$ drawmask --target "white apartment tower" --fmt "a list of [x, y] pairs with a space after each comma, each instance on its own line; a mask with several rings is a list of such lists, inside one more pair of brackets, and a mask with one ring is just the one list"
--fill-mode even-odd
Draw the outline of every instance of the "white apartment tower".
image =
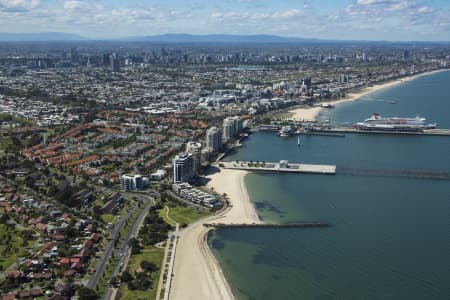
[[220, 129], [216, 127], [212, 127], [206, 131], [206, 146], [208, 150], [213, 152], [217, 152], [220, 150], [222, 142], [222, 133]]
[[173, 160], [173, 179], [174, 183], [178, 183], [187, 182], [192, 178], [193, 174], [193, 158], [191, 154], [187, 153], [184, 152], [177, 155]]
[[233, 117], [235, 125], [235, 135], [239, 134], [242, 131], [243, 127], [243, 121], [241, 117], [240, 116], [237, 116]]
[[144, 180], [143, 176], [139, 175], [124, 175], [121, 177], [121, 181], [122, 189], [125, 191], [132, 191], [139, 190], [143, 189], [144, 185]]
[[201, 157], [202, 147], [201, 143], [195, 142], [188, 142], [186, 145], [186, 152], [192, 155], [192, 167], [193, 175], [198, 175], [199, 173], [200, 168], [201, 164]]
[[228, 117], [224, 119], [223, 124], [223, 136], [226, 141], [233, 139], [236, 133], [235, 122], [234, 118], [230, 117]]

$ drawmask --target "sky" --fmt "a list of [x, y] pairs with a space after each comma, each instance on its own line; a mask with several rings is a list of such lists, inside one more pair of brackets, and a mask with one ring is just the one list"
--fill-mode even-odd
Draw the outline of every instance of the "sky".
[[251, 0], [108, 0], [0, 0], [0, 32], [62, 32], [78, 34], [90, 38], [115, 38], [173, 33], [208, 34], [270, 34], [282, 36], [342, 40], [435, 41], [450, 41], [450, 0]]

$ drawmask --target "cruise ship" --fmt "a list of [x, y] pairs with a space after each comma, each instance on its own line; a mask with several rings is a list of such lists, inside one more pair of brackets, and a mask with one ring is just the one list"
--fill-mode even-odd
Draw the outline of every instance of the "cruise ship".
[[375, 112], [371, 117], [362, 122], [356, 124], [355, 127], [362, 130], [387, 131], [421, 131], [425, 129], [429, 129], [436, 128], [436, 124], [426, 124], [426, 119], [418, 116], [414, 118], [402, 118], [396, 117], [384, 118]]

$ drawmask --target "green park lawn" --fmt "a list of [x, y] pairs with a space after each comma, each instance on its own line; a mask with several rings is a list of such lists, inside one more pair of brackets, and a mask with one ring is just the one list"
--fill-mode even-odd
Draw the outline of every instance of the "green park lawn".
[[124, 300], [138, 300], [136, 299], [155, 300], [157, 291], [161, 270], [164, 253], [164, 249], [152, 246], [145, 246], [141, 253], [136, 255], [132, 255], [127, 268], [130, 273], [134, 276], [136, 270], [140, 269], [140, 263], [145, 260], [146, 261], [155, 263], [159, 267], [158, 271], [152, 273], [152, 280], [153, 284], [151, 289], [146, 291], [129, 290], [126, 284], [122, 284], [119, 292], [121, 296], [119, 299]]
[[20, 231], [14, 229], [10, 230], [11, 238], [11, 242], [6, 243], [8, 233], [6, 225], [0, 223], [0, 269], [4, 270], [14, 263], [18, 257], [25, 255], [26, 250], [26, 246], [22, 245], [23, 241], [20, 235]]
[[[176, 222], [180, 224], [190, 224], [198, 220], [212, 214], [207, 211], [199, 211], [195, 209], [179, 206], [174, 207], [169, 207], [169, 217]], [[164, 207], [159, 213], [162, 218], [169, 224], [174, 225], [167, 219], [166, 214], [167, 207]]]

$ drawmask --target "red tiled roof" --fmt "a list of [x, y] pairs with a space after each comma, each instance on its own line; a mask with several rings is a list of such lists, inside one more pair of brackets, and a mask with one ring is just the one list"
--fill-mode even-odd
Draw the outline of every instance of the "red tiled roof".
[[2, 295], [1, 294], [1, 298], [0, 299], [3, 300], [14, 300], [16, 298], [16, 294], [14, 292], [10, 292], [10, 293]]
[[60, 264], [70, 264], [70, 259], [68, 258], [63, 258], [59, 260]]

